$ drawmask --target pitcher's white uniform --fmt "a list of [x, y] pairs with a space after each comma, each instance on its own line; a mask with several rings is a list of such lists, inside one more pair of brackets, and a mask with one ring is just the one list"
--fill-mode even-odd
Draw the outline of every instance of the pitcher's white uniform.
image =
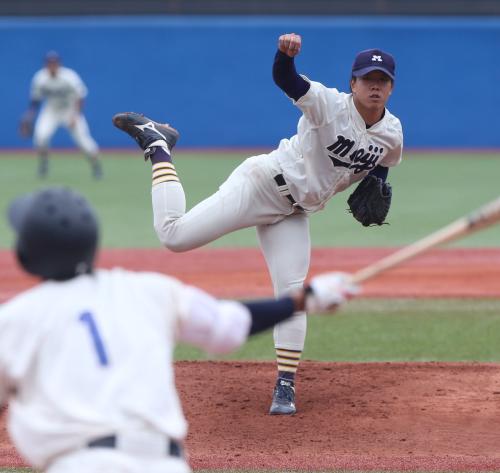
[[[353, 102], [352, 95], [340, 92], [311, 80], [308, 92], [294, 103], [303, 113], [298, 124], [297, 134], [290, 139], [281, 140], [278, 149], [268, 154], [248, 158], [234, 171], [216, 193], [185, 213], [185, 198], [181, 184], [177, 182], [164, 182], [153, 186], [152, 193], [155, 229], [162, 243], [173, 251], [186, 251], [203, 245], [225, 234], [245, 227], [256, 226], [260, 244], [273, 282], [275, 293], [278, 297], [293, 288], [301, 287], [309, 269], [310, 245], [308, 214], [322, 209], [330, 198], [366, 176], [376, 165], [395, 166], [401, 161], [403, 137], [400, 121], [386, 109], [384, 116], [380, 121], [368, 129]], [[306, 318], [304, 313], [297, 313], [294, 317], [276, 326], [274, 330], [275, 347], [280, 349], [302, 351], [306, 332]], [[282, 174], [286, 185], [278, 185], [274, 178]], [[288, 193], [297, 202], [294, 206], [288, 197]]]
[[[181, 473], [191, 471], [183, 458], [166, 455], [166, 442], [170, 439], [182, 442], [186, 435], [186, 424], [175, 388], [172, 359], [175, 341], [185, 341], [214, 353], [225, 353], [238, 347], [246, 340], [252, 320], [247, 308], [237, 302], [217, 301], [205, 293], [162, 275], [150, 273], [137, 273], [116, 269], [111, 271], [99, 270], [93, 275], [84, 275], [62, 282], [47, 281], [17, 297], [0, 308], [0, 404], [12, 396], [9, 409], [8, 430], [19, 452], [34, 466], [52, 473], [93, 472]], [[116, 435], [118, 448], [87, 448], [88, 441], [111, 434]]]
[[[40, 70], [33, 76], [31, 87], [31, 100], [45, 102], [36, 122], [34, 132], [34, 142], [36, 147], [44, 149], [48, 147], [51, 139], [57, 129], [62, 126], [67, 128], [75, 142], [87, 155], [93, 156], [98, 153], [98, 146], [90, 134], [86, 119], [79, 109], [79, 101], [86, 97], [88, 91], [80, 77], [74, 70], [59, 66], [56, 76], [52, 76], [46, 68]], [[70, 126], [73, 121], [75, 126]]]

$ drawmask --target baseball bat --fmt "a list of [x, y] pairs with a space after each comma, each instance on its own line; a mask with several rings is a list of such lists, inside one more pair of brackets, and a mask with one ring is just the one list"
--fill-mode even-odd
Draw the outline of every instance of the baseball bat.
[[368, 280], [419, 255], [436, 246], [453, 241], [500, 222], [500, 197], [482, 206], [478, 209], [435, 232], [421, 239], [354, 273], [351, 280], [355, 283], [360, 283]]

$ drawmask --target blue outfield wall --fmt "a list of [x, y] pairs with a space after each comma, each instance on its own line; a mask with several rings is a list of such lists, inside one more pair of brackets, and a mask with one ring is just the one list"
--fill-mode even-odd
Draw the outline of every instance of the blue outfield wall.
[[[115, 112], [133, 110], [173, 124], [181, 130], [180, 146], [220, 147], [275, 146], [280, 139], [294, 134], [299, 112], [272, 82], [271, 69], [278, 36], [287, 31], [303, 35], [303, 49], [296, 61], [298, 71], [331, 87], [347, 91], [353, 57], [359, 50], [376, 47], [392, 52], [397, 60], [397, 86], [388, 107], [402, 120], [406, 145], [412, 147], [500, 147], [498, 108], [500, 104], [500, 18], [312, 17], [160, 17], [95, 17], [36, 19], [0, 18], [0, 46], [3, 68], [1, 75], [3, 112], [0, 116], [0, 147], [25, 147], [30, 144], [17, 135], [18, 120], [27, 105], [30, 80], [47, 50], [54, 49], [60, 52], [65, 65], [78, 71], [90, 89], [85, 110], [92, 132], [102, 148], [132, 146], [132, 141], [111, 126], [111, 117]], [[69, 146], [71, 142], [65, 133], [59, 131], [54, 140], [56, 146]]]

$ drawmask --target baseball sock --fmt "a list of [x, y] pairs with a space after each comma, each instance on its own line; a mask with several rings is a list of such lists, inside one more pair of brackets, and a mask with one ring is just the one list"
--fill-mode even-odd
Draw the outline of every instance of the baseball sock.
[[41, 177], [45, 177], [48, 173], [48, 151], [44, 149], [44, 150], [39, 151], [38, 160], [38, 176]]
[[166, 142], [160, 141], [152, 144], [153, 146], [149, 147], [145, 152], [145, 156], [151, 160], [152, 166], [152, 186], [165, 182], [180, 182], [174, 166], [172, 162], [171, 155]]
[[100, 160], [97, 154], [88, 154], [87, 157], [91, 165], [93, 177], [96, 179], [98, 179], [102, 178], [102, 168]]
[[298, 367], [302, 351], [298, 350], [292, 350], [279, 348], [275, 348], [276, 352], [278, 371], [278, 377], [290, 380], [294, 380]]

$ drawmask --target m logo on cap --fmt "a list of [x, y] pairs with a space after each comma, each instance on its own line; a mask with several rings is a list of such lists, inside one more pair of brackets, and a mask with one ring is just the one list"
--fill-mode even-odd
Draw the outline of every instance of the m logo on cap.
[[395, 75], [395, 62], [392, 55], [380, 49], [370, 49], [359, 52], [356, 56], [352, 67], [352, 77], [361, 77], [375, 70], [379, 70], [385, 73], [394, 81]]

